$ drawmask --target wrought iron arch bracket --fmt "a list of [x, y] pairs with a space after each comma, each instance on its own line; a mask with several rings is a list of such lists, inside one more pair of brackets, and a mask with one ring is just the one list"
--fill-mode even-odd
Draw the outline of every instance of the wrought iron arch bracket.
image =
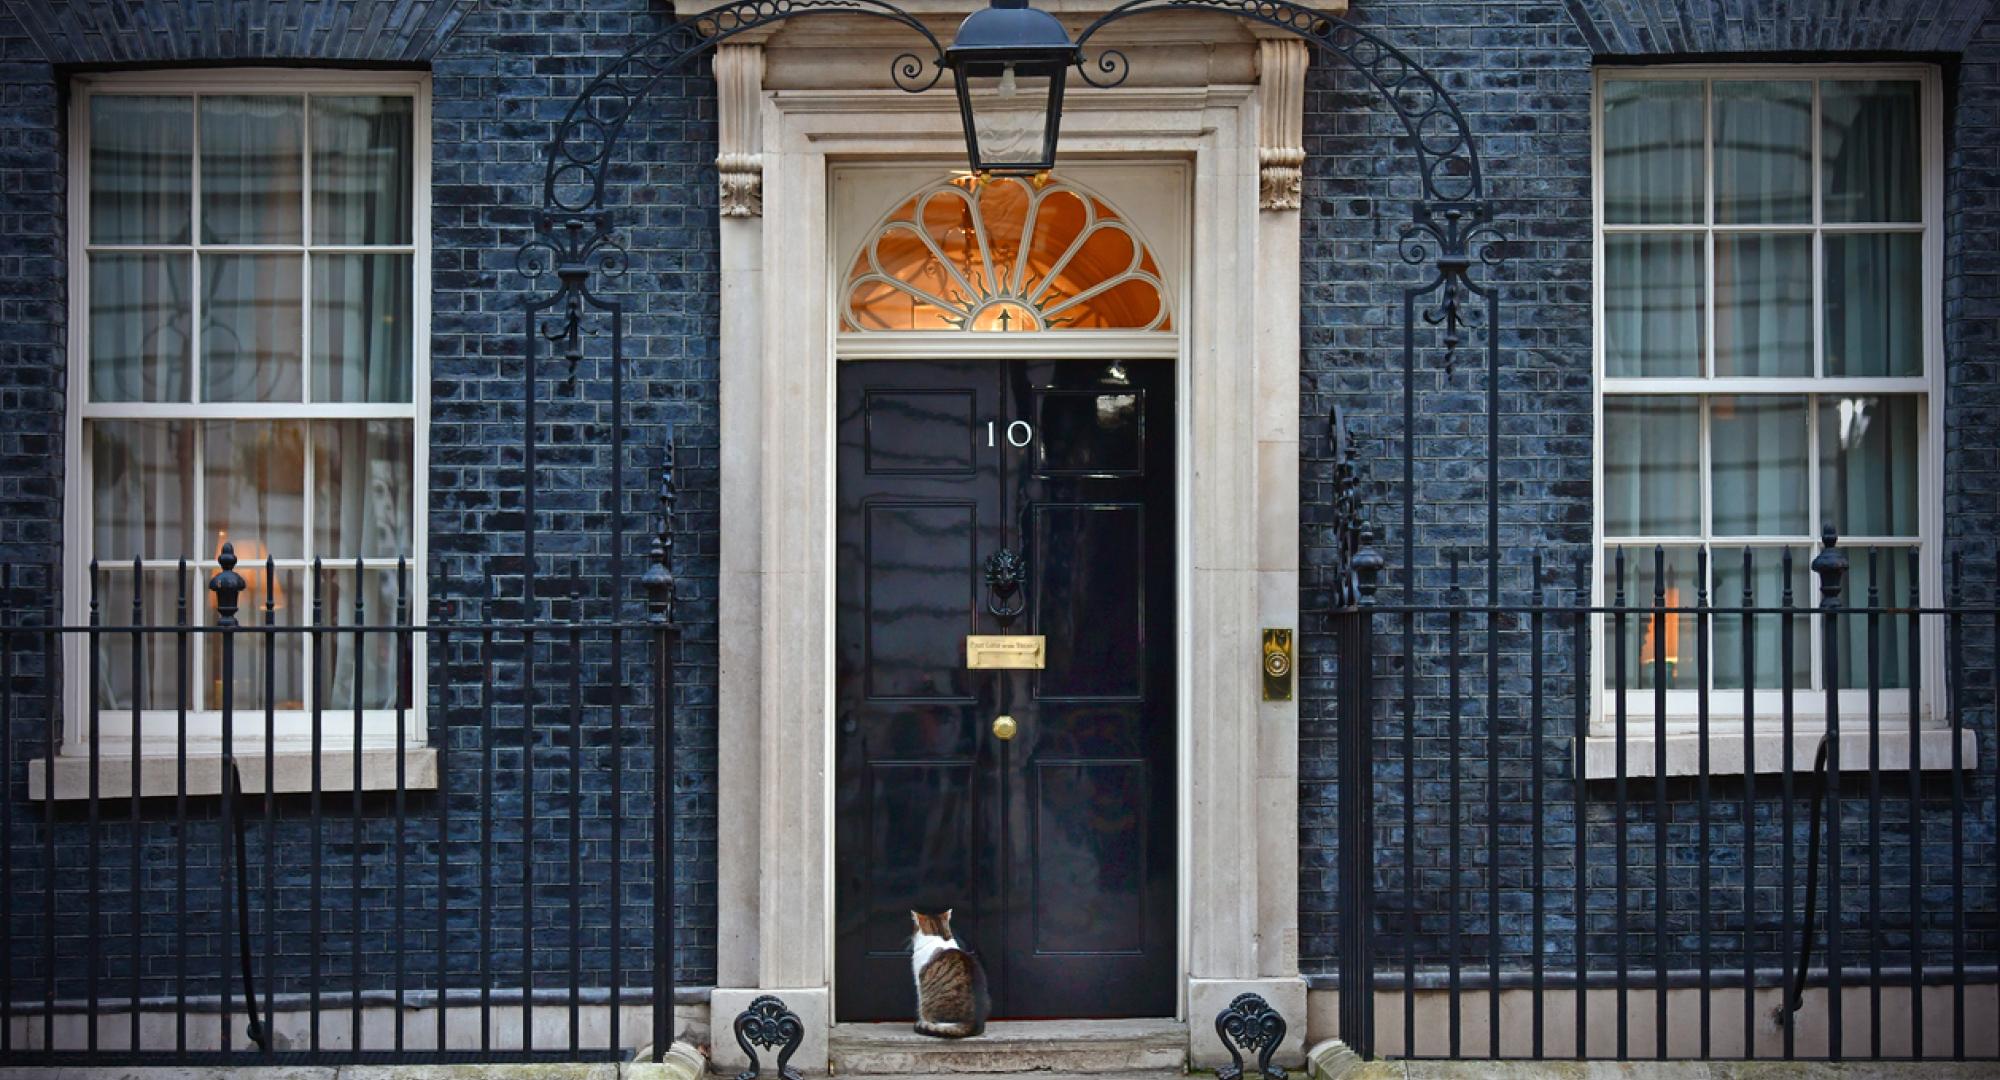
[[898, 88], [916, 94], [937, 85], [944, 71], [944, 49], [936, 37], [917, 17], [883, 0], [735, 0], [684, 18], [631, 49], [595, 78], [574, 101], [559, 125], [548, 149], [543, 194], [544, 207], [551, 212], [579, 214], [602, 208], [608, 167], [627, 122], [665, 78], [678, 72], [691, 60], [738, 35], [793, 18], [814, 15], [856, 15], [885, 19], [910, 28], [928, 47], [928, 55], [906, 51], [892, 60], [891, 75]]
[[1104, 89], [1122, 84], [1129, 75], [1129, 60], [1115, 47], [1087, 55], [1088, 42], [1105, 26], [1127, 18], [1162, 11], [1212, 11], [1278, 29], [1300, 38], [1322, 55], [1339, 61], [1365, 79], [1404, 128], [1422, 191], [1397, 239], [1401, 257], [1412, 266], [1432, 262], [1436, 276], [1413, 295], [1437, 294], [1422, 314], [1426, 323], [1441, 327], [1447, 356], [1461, 343], [1466, 297], [1492, 295], [1469, 278], [1473, 264], [1498, 265], [1503, 234], [1497, 227], [1471, 125], [1447, 89], [1419, 63], [1378, 35], [1338, 17], [1286, 0], [1128, 0], [1088, 24], [1077, 36], [1079, 74], [1086, 82]]

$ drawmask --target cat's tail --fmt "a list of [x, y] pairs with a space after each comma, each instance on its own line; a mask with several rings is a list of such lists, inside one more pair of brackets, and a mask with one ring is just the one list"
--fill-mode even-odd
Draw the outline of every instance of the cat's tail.
[[984, 1024], [966, 1022], [934, 1023], [920, 1020], [915, 1023], [915, 1031], [920, 1034], [935, 1037], [956, 1039], [982, 1034]]

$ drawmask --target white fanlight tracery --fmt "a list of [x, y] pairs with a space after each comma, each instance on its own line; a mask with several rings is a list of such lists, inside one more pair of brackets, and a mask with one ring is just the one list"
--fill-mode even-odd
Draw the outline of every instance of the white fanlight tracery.
[[1172, 333], [1172, 313], [1157, 261], [1132, 226], [1108, 205], [1088, 192], [1046, 175], [1036, 177], [958, 178], [931, 185], [903, 202], [876, 227], [851, 265], [843, 304], [841, 329], [852, 332], [938, 331], [1009, 332], [1109, 330]]

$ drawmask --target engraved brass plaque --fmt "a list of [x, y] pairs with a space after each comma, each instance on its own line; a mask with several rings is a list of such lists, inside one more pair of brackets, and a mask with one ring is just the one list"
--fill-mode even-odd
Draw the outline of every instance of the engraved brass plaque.
[[1045, 637], [1041, 635], [1008, 634], [1004, 635], [968, 635], [965, 640], [967, 668], [976, 670], [995, 669], [1022, 669], [1039, 670], [1045, 667]]

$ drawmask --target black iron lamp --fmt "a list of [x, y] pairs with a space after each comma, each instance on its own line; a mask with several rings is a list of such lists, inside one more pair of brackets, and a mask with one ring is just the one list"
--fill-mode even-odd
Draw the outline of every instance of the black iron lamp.
[[971, 168], [976, 173], [1019, 175], [1043, 172], [1054, 165], [1065, 78], [1068, 69], [1076, 63], [1081, 52], [1056, 17], [1028, 6], [1027, 0], [992, 0], [989, 8], [970, 15], [961, 25], [952, 44], [943, 51], [945, 66], [954, 73]]

